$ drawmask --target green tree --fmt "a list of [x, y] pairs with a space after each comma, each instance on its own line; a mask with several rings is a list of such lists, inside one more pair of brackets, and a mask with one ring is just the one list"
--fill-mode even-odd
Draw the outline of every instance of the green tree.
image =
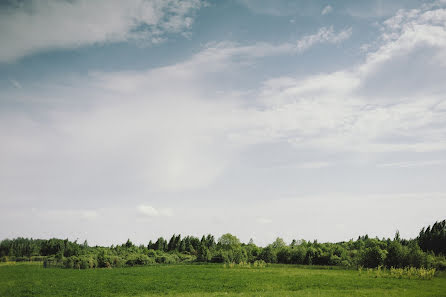
[[399, 239], [391, 242], [387, 250], [388, 251], [387, 256], [385, 261], [385, 265], [388, 267], [402, 267], [403, 265], [404, 254], [402, 245], [401, 245]]
[[229, 233], [225, 233], [227, 234], [223, 234], [219, 239], [218, 242], [221, 247], [226, 250], [230, 250], [238, 248], [241, 244], [239, 239], [235, 236]]

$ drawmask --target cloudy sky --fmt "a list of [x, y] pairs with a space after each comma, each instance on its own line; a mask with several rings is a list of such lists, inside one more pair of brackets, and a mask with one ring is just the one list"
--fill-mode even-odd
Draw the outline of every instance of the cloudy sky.
[[69, 0], [1, 1], [0, 8], [0, 168], [0, 239], [16, 237], [87, 239], [90, 244], [110, 245], [123, 242], [129, 238], [138, 244], [177, 233], [194, 235], [232, 233], [244, 241], [251, 239], [263, 246], [277, 237], [325, 241], [342, 241], [362, 235], [392, 237], [397, 229], [406, 238], [415, 237], [421, 227], [446, 217], [446, 1], [396, 0], [339, 1], [195, 0]]

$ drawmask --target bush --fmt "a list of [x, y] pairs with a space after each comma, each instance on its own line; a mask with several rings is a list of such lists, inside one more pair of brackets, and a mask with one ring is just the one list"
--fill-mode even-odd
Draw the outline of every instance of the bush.
[[98, 267], [103, 268], [111, 268], [111, 260], [108, 251], [103, 249], [103, 250], [100, 251], [97, 257], [97, 259]]
[[290, 248], [286, 247], [282, 247], [277, 253], [277, 262], [280, 263], [286, 264], [291, 263], [291, 253]]
[[[174, 254], [179, 258], [179, 262], [186, 263], [191, 263], [197, 260], [197, 257], [196, 257], [192, 255], [187, 255], [179, 253], [180, 254]], [[212, 259], [211, 257], [210, 260]]]
[[223, 253], [220, 249], [219, 251], [215, 252], [212, 257], [211, 260], [212, 263], [222, 263], [224, 262], [224, 258]]
[[258, 268], [262, 268], [266, 267], [266, 262], [262, 260], [256, 260], [255, 262], [254, 260], [253, 267]]
[[442, 260], [437, 260], [435, 264], [435, 268], [438, 270], [445, 271], [446, 269], [446, 260], [444, 259], [440, 259]]
[[268, 263], [277, 263], [277, 255], [275, 251], [272, 247], [268, 246], [264, 248], [261, 253], [260, 256], [261, 259]]
[[66, 268], [74, 268], [75, 265], [74, 264], [78, 262], [78, 261], [77, 257], [73, 256], [69, 257], [68, 257], [63, 260], [63, 266]]
[[303, 264], [305, 260], [306, 252], [306, 248], [302, 246], [297, 246], [299, 247], [292, 248], [291, 251], [290, 260], [292, 264]]
[[40, 262], [44, 261], [45, 257], [43, 256], [34, 256], [30, 257], [30, 260], [36, 262]]
[[30, 258], [28, 257], [16, 257], [15, 260], [17, 262], [29, 262], [30, 260]]
[[155, 259], [156, 263], [167, 264], [174, 264], [179, 263], [179, 258], [177, 255], [173, 254], [164, 254], [164, 255], [156, 257]]
[[43, 262], [44, 269], [45, 268], [54, 267], [59, 265], [59, 262], [55, 257], [51, 256], [50, 257], [46, 257]]
[[329, 265], [340, 265], [342, 261], [342, 260], [339, 256], [335, 255], [331, 255], [329, 259]]
[[88, 258], [82, 258], [80, 259], [79, 268], [81, 269], [85, 269], [94, 268], [93, 265], [90, 265], [90, 262]]
[[370, 247], [369, 247], [364, 250], [361, 254], [360, 260], [360, 264], [365, 267], [375, 267], [383, 265], [386, 258], [387, 251], [383, 250], [377, 245], [374, 246]]
[[111, 260], [111, 265], [114, 267], [118, 267], [116, 268], [123, 267], [125, 263], [124, 259], [120, 258], [122, 257], [116, 256], [112, 256], [110, 260]]
[[153, 264], [155, 262], [153, 258], [148, 257], [147, 255], [141, 254], [131, 254], [127, 257], [126, 261], [126, 265], [130, 266], [141, 265]]

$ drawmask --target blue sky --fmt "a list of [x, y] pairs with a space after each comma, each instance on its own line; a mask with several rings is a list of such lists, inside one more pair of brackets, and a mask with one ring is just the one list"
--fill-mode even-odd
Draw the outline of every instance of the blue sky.
[[421, 227], [444, 218], [446, 203], [446, 103], [444, 78], [446, 73], [446, 1], [201, 1], [197, 0], [67, 1], [3, 1], [0, 7], [0, 197], [4, 213], [0, 219], [0, 238], [19, 236], [77, 238], [97, 244], [119, 243], [129, 238], [138, 243], [175, 233], [194, 235], [232, 233], [247, 241], [251, 238], [261, 246], [277, 238], [334, 241], [347, 240], [367, 233], [371, 236], [392, 237], [397, 229], [406, 237], [414, 237]]

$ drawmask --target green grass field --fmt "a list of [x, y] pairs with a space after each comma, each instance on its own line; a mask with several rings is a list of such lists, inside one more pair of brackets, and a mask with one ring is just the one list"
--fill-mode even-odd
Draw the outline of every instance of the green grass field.
[[162, 295], [169, 296], [418, 296], [446, 296], [446, 274], [442, 273], [431, 280], [399, 279], [369, 276], [365, 274], [359, 275], [358, 271], [324, 267], [281, 265], [275, 265], [263, 268], [225, 268], [221, 265], [162, 265], [106, 269], [76, 270], [72, 269], [52, 268], [46, 269], [37, 263], [31, 264], [0, 264], [0, 296], [158, 296]]

